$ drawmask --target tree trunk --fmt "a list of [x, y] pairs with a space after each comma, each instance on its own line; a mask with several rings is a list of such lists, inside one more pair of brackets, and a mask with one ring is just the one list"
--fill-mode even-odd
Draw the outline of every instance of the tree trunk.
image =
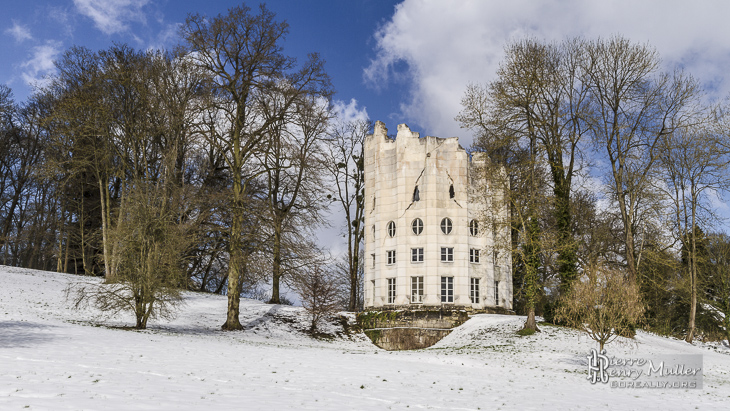
[[239, 320], [240, 306], [240, 295], [242, 287], [240, 279], [239, 264], [237, 261], [240, 260], [240, 256], [234, 257], [234, 254], [240, 254], [240, 251], [231, 254], [231, 260], [229, 265], [227, 298], [228, 302], [227, 309], [227, 315], [226, 322], [222, 325], [222, 329], [228, 331], [244, 329]]
[[108, 282], [112, 277], [110, 259], [108, 231], [109, 230], [108, 211], [109, 204], [106, 201], [107, 197], [105, 194], [106, 186], [99, 175], [98, 180], [101, 202], [102, 226], [102, 236], [103, 256], [105, 273], [105, 277]]
[[[83, 271], [84, 275], [90, 275], [89, 268], [87, 264], [86, 248], [85, 221], [85, 202], [82, 195], [81, 200], [81, 212], [79, 220], [80, 238], [80, 245], [82, 264]], [[77, 267], [77, 263], [75, 263], [75, 267]], [[77, 274], [77, 268], [75, 273]]]
[[571, 222], [572, 218], [570, 208], [570, 186], [564, 178], [562, 181], [555, 181], [555, 208], [556, 222], [559, 240], [558, 261], [558, 266], [560, 277], [560, 294], [565, 295], [569, 291], [573, 281], [577, 276], [576, 264], [577, 260], [576, 247], [573, 240]]
[[282, 228], [279, 221], [275, 221], [273, 244], [273, 260], [272, 291], [272, 296], [268, 304], [280, 304], [280, 279], [282, 274], [281, 271], [281, 234]]
[[[635, 263], [633, 230], [632, 223], [633, 221], [630, 217], [631, 212], [627, 209], [626, 200], [623, 196], [619, 195], [618, 198], [619, 207], [621, 212], [622, 220], [624, 228], [625, 254], [627, 269], [628, 279], [632, 284], [636, 284], [637, 278], [637, 268]], [[616, 181], [616, 189], [619, 194], [620, 192], [622, 181], [619, 177], [615, 177]], [[615, 171], [613, 175], [617, 175]]]
[[523, 329], [530, 329], [534, 331], [539, 331], [536, 324], [535, 317], [535, 308], [540, 292], [540, 282], [538, 276], [538, 271], [540, 268], [540, 262], [539, 255], [540, 251], [539, 242], [539, 228], [536, 218], [531, 217], [526, 223], [525, 232], [526, 241], [523, 247], [525, 272], [524, 285], [528, 313], [528, 317]]
[[234, 174], [233, 191], [234, 198], [233, 201], [234, 209], [230, 237], [229, 252], [230, 258], [228, 276], [228, 290], [227, 295], [228, 299], [227, 314], [226, 322], [222, 326], [222, 330], [242, 330], [243, 328], [239, 320], [240, 306], [240, 296], [242, 287], [241, 280], [241, 269], [243, 262], [241, 234], [243, 227], [243, 218], [242, 214], [243, 206], [242, 201], [243, 191], [240, 176]]
[[530, 329], [534, 331], [538, 332], [540, 331], [538, 327], [537, 327], [535, 315], [535, 309], [534, 305], [529, 308], [527, 319], [523, 327], [523, 329]]
[[695, 328], [696, 312], [697, 300], [696, 273], [693, 268], [694, 262], [694, 257], [690, 257], [691, 259], [690, 270], [691, 302], [689, 319], [687, 337], [686, 335], [685, 341], [690, 343], [694, 340]]
[[68, 229], [66, 231], [66, 238], [64, 256], [63, 264], [63, 268], [62, 272], [64, 273], [68, 273], [69, 250], [70, 244], [70, 233]]
[[66, 219], [65, 204], [61, 206], [61, 220], [57, 231], [58, 247], [57, 261], [56, 268], [56, 272], [65, 272], [65, 266], [63, 262], [64, 248], [64, 234], [66, 233], [65, 224]]
[[351, 257], [350, 269], [350, 292], [348, 310], [352, 312], [357, 311], [358, 307], [357, 308], [359, 285], [357, 276], [358, 272], [358, 268], [359, 262], [357, 256]]
[[695, 332], [696, 324], [697, 292], [697, 234], [696, 213], [696, 209], [698, 202], [698, 197], [696, 193], [696, 186], [693, 179], [691, 182], [691, 191], [692, 195], [691, 218], [690, 247], [690, 263], [689, 268], [690, 272], [691, 302], [690, 313], [688, 327], [688, 332], [685, 340], [690, 343], [693, 341]]

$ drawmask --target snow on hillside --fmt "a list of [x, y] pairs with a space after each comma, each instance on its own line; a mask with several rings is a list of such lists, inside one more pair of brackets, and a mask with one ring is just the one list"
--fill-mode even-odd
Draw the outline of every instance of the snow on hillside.
[[[112, 410], [279, 409], [337, 410], [342, 409], [448, 409], [471, 410], [611, 409], [725, 410], [730, 402], [730, 352], [725, 346], [687, 343], [640, 332], [635, 339], [608, 345], [609, 354], [621, 356], [674, 353], [703, 354], [704, 376], [703, 389], [687, 390], [614, 389], [587, 381], [586, 354], [597, 345], [577, 331], [548, 326], [532, 337], [515, 336], [525, 318], [513, 316], [477, 315], [428, 350], [389, 353], [372, 345], [362, 334], [325, 341], [313, 339], [301, 331], [308, 326], [302, 308], [268, 305], [249, 300], [243, 301], [241, 321], [248, 328], [241, 332], [223, 332], [218, 329], [225, 318], [226, 300], [222, 296], [186, 293], [186, 304], [173, 322], [151, 322], [149, 331], [135, 331], [115, 327], [133, 325], [132, 316], [104, 318], [92, 310], [71, 310], [62, 293], [70, 282], [90, 280], [74, 276], [0, 266], [0, 409], [63, 410], [96, 409]], [[328, 332], [342, 331], [334, 323]]]

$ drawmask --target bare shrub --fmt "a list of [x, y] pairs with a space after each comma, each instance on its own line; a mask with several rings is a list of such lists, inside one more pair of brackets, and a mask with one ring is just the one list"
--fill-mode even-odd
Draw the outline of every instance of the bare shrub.
[[292, 284], [294, 289], [301, 297], [302, 305], [311, 318], [311, 322], [310, 333], [314, 335], [318, 332], [318, 328], [322, 320], [332, 315], [340, 309], [341, 293], [341, 288], [335, 278], [335, 274], [324, 266], [319, 264], [314, 264], [296, 275]]
[[186, 274], [181, 259], [190, 242], [184, 226], [175, 222], [169, 211], [171, 207], [163, 201], [154, 188], [145, 189], [137, 187], [129, 194], [127, 206], [111, 236], [116, 245], [116, 275], [102, 284], [94, 283], [78, 283], [67, 288], [67, 297], [76, 309], [90, 305], [112, 316], [124, 311], [135, 313], [136, 321], [135, 329], [145, 329], [150, 318], [171, 319], [178, 305], [182, 303], [182, 290], [185, 286]]
[[633, 329], [643, 312], [644, 308], [640, 301], [638, 285], [626, 278], [622, 272], [614, 269], [603, 267], [590, 267], [581, 278], [574, 282], [568, 294], [562, 299], [556, 314], [557, 319], [566, 323], [587, 333], [589, 337], [600, 344], [600, 350], [603, 350], [605, 344], [609, 343], [619, 336], [633, 335]]

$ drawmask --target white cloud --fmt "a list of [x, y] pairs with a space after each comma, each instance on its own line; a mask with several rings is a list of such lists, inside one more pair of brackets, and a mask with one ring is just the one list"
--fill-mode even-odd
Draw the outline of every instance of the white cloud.
[[26, 40], [30, 40], [33, 38], [30, 31], [27, 27], [21, 25], [15, 21], [13, 21], [13, 27], [5, 30], [5, 33], [10, 35], [15, 38], [16, 42], [21, 43]]
[[32, 86], [41, 86], [45, 82], [48, 75], [55, 71], [54, 61], [61, 51], [61, 42], [49, 41], [46, 44], [34, 47], [32, 53], [32, 58], [20, 65], [24, 70], [22, 77], [25, 82]]
[[48, 6], [45, 12], [48, 18], [59, 25], [59, 32], [62, 32], [64, 36], [69, 37], [73, 36], [74, 28], [74, 15], [68, 11], [68, 8], [64, 6]]
[[123, 32], [128, 29], [127, 23], [131, 21], [145, 22], [146, 18], [142, 9], [150, 0], [74, 0], [74, 3], [80, 13], [92, 19], [97, 28], [107, 35]]
[[357, 100], [353, 98], [347, 103], [341, 100], [334, 100], [333, 104], [333, 108], [337, 118], [343, 122], [355, 121], [360, 120], [366, 120], [370, 118], [365, 107], [359, 108]]
[[469, 0], [450, 2], [435, 0], [406, 0], [397, 6], [394, 15], [375, 34], [377, 56], [364, 71], [364, 77], [371, 85], [383, 87], [392, 82], [405, 81], [409, 88], [409, 95], [402, 104], [400, 116], [403, 121], [414, 121], [427, 127], [426, 133], [446, 137], [462, 134], [462, 141], [470, 139], [453, 119], [460, 110], [460, 100], [468, 82], [488, 82], [492, 79], [502, 57], [504, 45], [511, 40], [530, 36], [550, 41], [575, 36], [590, 38], [620, 34], [639, 43], [648, 43], [657, 49], [667, 67], [681, 65], [701, 81], [711, 87], [712, 96], [723, 96], [730, 92], [730, 81], [723, 75], [730, 64], [730, 26], [725, 21], [730, 12], [730, 3], [721, 1], [686, 2], [681, 0], [651, 0], [636, 2], [632, 0], [600, 1], [573, 0], [542, 2], [515, 0], [508, 2]]
[[155, 50], [170, 49], [170, 46], [175, 44], [179, 38], [178, 34], [181, 23], [173, 23], [171, 24], [164, 24], [163, 28], [157, 35], [154, 41], [149, 44], [147, 48], [150, 50]]

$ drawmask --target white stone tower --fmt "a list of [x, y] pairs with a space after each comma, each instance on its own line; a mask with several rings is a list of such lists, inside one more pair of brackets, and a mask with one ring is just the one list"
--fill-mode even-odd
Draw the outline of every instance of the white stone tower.
[[[443, 139], [429, 136], [421, 138], [404, 124], [399, 125], [396, 140], [388, 138], [385, 124], [377, 121], [372, 135], [367, 136], [364, 145], [365, 193], [365, 275], [364, 293], [366, 309], [407, 308], [411, 309], [458, 308], [491, 311], [512, 310], [511, 256], [509, 252], [509, 230], [502, 228], [500, 234], [496, 233], [486, 213], [508, 213], [506, 207], [496, 211], [484, 205], [491, 196], [484, 192], [489, 186], [477, 171], [479, 164], [489, 160], [477, 153], [472, 157], [459, 145], [457, 137]], [[497, 241], [507, 242], [506, 246], [495, 247]]]

